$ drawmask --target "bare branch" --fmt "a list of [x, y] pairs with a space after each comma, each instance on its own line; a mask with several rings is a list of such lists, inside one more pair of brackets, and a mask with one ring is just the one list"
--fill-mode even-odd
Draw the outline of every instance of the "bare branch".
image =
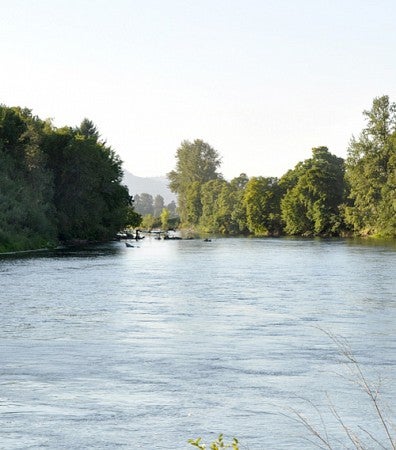
[[375, 442], [382, 448], [385, 450], [387, 450], [387, 448], [382, 444], [367, 430], [360, 426], [358, 426], [359, 428], [360, 429], [365, 433]]
[[360, 442], [359, 438], [348, 428], [344, 422], [336, 409], [331, 401], [329, 397], [327, 397], [330, 405], [330, 409], [332, 413], [344, 430], [346, 434], [354, 446], [357, 450], [362, 450], [364, 449]]
[[396, 450], [396, 442], [392, 437], [387, 423], [378, 402], [378, 397], [381, 383], [380, 380], [376, 388], [372, 387], [365, 376], [359, 363], [353, 354], [347, 341], [337, 336], [330, 332], [319, 327], [316, 327], [327, 335], [336, 345], [339, 351], [352, 366], [347, 366], [351, 372], [355, 377], [355, 381], [369, 397], [374, 407], [376, 414], [378, 417], [386, 434], [392, 449]]

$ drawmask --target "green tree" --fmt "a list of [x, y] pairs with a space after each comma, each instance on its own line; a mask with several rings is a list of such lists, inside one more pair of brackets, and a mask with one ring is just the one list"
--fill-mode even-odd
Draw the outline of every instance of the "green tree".
[[165, 205], [164, 200], [164, 198], [160, 195], [156, 195], [153, 202], [153, 213], [154, 217], [160, 217], [161, 214]]
[[257, 235], [278, 235], [281, 231], [281, 215], [280, 211], [281, 191], [276, 178], [268, 177], [253, 177], [247, 182], [244, 194], [244, 203], [246, 210], [246, 215], [247, 225], [250, 231]]
[[152, 195], [147, 193], [143, 193], [139, 194], [135, 195], [134, 200], [134, 206], [136, 211], [143, 216], [149, 214], [154, 215], [154, 200]]
[[339, 233], [343, 226], [340, 213], [340, 207], [344, 200], [345, 187], [344, 178], [344, 160], [331, 154], [325, 146], [312, 149], [313, 157], [297, 165], [294, 173], [289, 171], [281, 184], [282, 189], [288, 188], [281, 202], [281, 211], [286, 233], [301, 235], [334, 235]]
[[56, 238], [56, 232], [53, 214], [52, 201], [53, 194], [51, 174], [45, 172], [44, 167], [45, 158], [41, 151], [40, 146], [45, 124], [39, 119], [31, 114], [30, 109], [12, 108], [0, 105], [0, 251], [33, 249], [39, 247], [44, 247], [54, 242]]
[[351, 202], [345, 209], [346, 220], [358, 234], [376, 234], [396, 237], [396, 103], [391, 103], [388, 96], [383, 96], [374, 99], [371, 110], [363, 112], [367, 120], [367, 124], [357, 139], [352, 138], [348, 151], [348, 156], [346, 164], [346, 178], [350, 187], [350, 193], [349, 198]]
[[217, 232], [228, 235], [233, 234], [238, 234], [238, 226], [234, 222], [232, 216], [235, 209], [235, 194], [232, 188], [230, 183], [223, 181], [219, 191], [218, 197], [216, 201], [216, 209], [212, 212], [214, 212], [214, 216], [215, 222], [217, 226]]
[[112, 149], [99, 140], [99, 134], [95, 126], [87, 119], [76, 129], [68, 127], [57, 129], [48, 121], [43, 121], [32, 115], [30, 110], [16, 107], [12, 109], [0, 104], [0, 251], [31, 249], [51, 245], [58, 240], [87, 239], [97, 240], [110, 238], [130, 221], [133, 208], [127, 188], [121, 184], [122, 176], [121, 161]]
[[86, 138], [91, 138], [95, 140], [96, 143], [99, 139], [99, 133], [97, 129], [97, 128], [92, 121], [86, 118], [84, 118], [80, 125], [77, 129], [78, 133], [79, 133]]
[[246, 230], [246, 216], [245, 209], [242, 203], [243, 199], [244, 190], [247, 180], [247, 176], [243, 174], [239, 177], [234, 179], [230, 182], [221, 179], [209, 181], [203, 185], [201, 190], [202, 214], [200, 221], [200, 226], [203, 231], [231, 235], [239, 234]]
[[231, 216], [230, 231], [231, 234], [235, 234], [248, 233], [247, 219], [246, 214], [246, 206], [244, 200], [245, 190], [249, 179], [245, 173], [242, 173], [238, 176], [231, 180], [230, 185], [231, 190], [230, 197], [230, 203], [232, 206]]
[[168, 209], [164, 207], [160, 215], [161, 223], [161, 229], [165, 231], [166, 231], [169, 229], [169, 225], [170, 213]]
[[178, 217], [177, 210], [177, 206], [175, 202], [175, 201], [172, 200], [166, 207], [170, 213], [170, 217], [173, 218], [174, 218]]
[[179, 196], [179, 202], [183, 205], [178, 208], [180, 216], [182, 220], [184, 225], [198, 225], [202, 212], [201, 193], [201, 189], [202, 185], [198, 181], [194, 181], [187, 185], [183, 193], [183, 197]]
[[200, 227], [203, 231], [215, 233], [220, 231], [222, 219], [222, 215], [225, 214], [226, 205], [219, 203], [225, 198], [223, 188], [227, 190], [227, 182], [219, 179], [215, 179], [204, 183], [201, 187], [201, 195], [202, 213], [200, 219]]
[[107, 146], [93, 135], [86, 136], [77, 129], [66, 127], [59, 129], [52, 129], [46, 134], [43, 146], [47, 158], [47, 169], [53, 174], [54, 186], [54, 199], [59, 239], [64, 240], [80, 239], [97, 240], [108, 239], [125, 226], [131, 201], [127, 188], [121, 184], [122, 176], [122, 170], [121, 161], [111, 148]]
[[221, 175], [217, 171], [221, 161], [219, 155], [210, 145], [200, 140], [196, 140], [192, 143], [186, 140], [182, 142], [176, 153], [176, 169], [167, 174], [170, 182], [170, 189], [178, 195], [178, 206], [179, 214], [183, 224], [197, 225], [199, 221], [202, 208], [199, 201], [201, 186], [210, 180], [221, 179]]
[[151, 214], [147, 214], [145, 215], [144, 215], [141, 222], [141, 226], [146, 230], [150, 230], [154, 227], [155, 221], [155, 219], [153, 215]]
[[142, 221], [142, 216], [138, 213], [135, 210], [131, 205], [127, 210], [126, 226], [130, 228], [134, 228], [139, 227]]
[[23, 168], [25, 160], [25, 146], [28, 141], [28, 137], [26, 133], [28, 128], [28, 121], [31, 117], [31, 114], [29, 110], [23, 110], [17, 107], [11, 108], [0, 104], [0, 150], [12, 157], [16, 164]]

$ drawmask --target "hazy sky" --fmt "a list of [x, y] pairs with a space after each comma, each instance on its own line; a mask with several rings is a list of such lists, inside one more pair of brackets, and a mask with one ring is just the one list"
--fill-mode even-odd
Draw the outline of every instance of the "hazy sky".
[[344, 157], [351, 136], [360, 132], [364, 124], [362, 110], [370, 108], [373, 98], [385, 94], [396, 102], [396, 0], [390, 0], [129, 0], [0, 0], [0, 103], [28, 107], [41, 118], [53, 117], [55, 126], [77, 126], [85, 116], [96, 124], [101, 134], [120, 156], [128, 170], [139, 176], [164, 175], [175, 167], [175, 151], [182, 140], [203, 139], [219, 152], [223, 160], [221, 171], [228, 179], [245, 172], [249, 175], [280, 176], [299, 161], [310, 157], [312, 147], [326, 145], [331, 152]]

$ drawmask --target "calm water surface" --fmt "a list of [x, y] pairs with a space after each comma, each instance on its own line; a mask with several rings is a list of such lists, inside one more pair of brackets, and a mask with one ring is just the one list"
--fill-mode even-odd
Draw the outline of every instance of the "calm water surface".
[[[212, 241], [157, 241], [146, 237], [135, 249], [116, 243], [82, 250], [0, 257], [0, 449], [60, 449], [111, 448], [179, 450], [188, 449], [186, 439], [201, 436], [208, 440], [222, 432], [229, 438], [237, 436], [245, 450], [316, 448], [301, 425], [290, 418], [289, 406], [302, 411], [317, 427], [321, 427], [319, 414], [309, 402], [317, 406], [326, 424], [328, 435], [335, 448], [351, 448], [328, 406], [333, 404], [347, 425], [353, 428], [362, 425], [382, 442], [385, 438], [368, 401], [355, 385], [342, 376], [349, 374], [334, 343], [321, 329], [346, 338], [369, 379], [375, 381], [379, 373], [383, 379], [382, 400], [390, 418], [395, 420], [392, 399], [396, 398], [396, 250], [395, 245], [344, 240], [256, 239], [216, 239]], [[372, 440], [368, 448], [379, 448]]]

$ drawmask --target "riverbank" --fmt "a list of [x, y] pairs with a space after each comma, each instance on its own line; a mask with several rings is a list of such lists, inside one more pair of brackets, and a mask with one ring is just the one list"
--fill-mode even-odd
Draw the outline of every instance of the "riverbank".
[[55, 243], [51, 243], [47, 247], [30, 248], [26, 248], [19, 250], [20, 249], [10, 250], [2, 250], [0, 246], [0, 255], [14, 255], [31, 253], [44, 252], [48, 252], [56, 250], [61, 250], [66, 248], [79, 247], [90, 245], [94, 245], [109, 242], [112, 240], [95, 241], [91, 241], [86, 239], [74, 239], [72, 240]]
[[11, 251], [1, 252], [0, 250], [0, 257], [3, 256], [21, 255], [28, 254], [42, 253], [49, 252], [56, 250], [61, 250], [67, 247], [63, 245], [58, 245], [60, 246], [43, 248], [33, 249], [21, 250]]

